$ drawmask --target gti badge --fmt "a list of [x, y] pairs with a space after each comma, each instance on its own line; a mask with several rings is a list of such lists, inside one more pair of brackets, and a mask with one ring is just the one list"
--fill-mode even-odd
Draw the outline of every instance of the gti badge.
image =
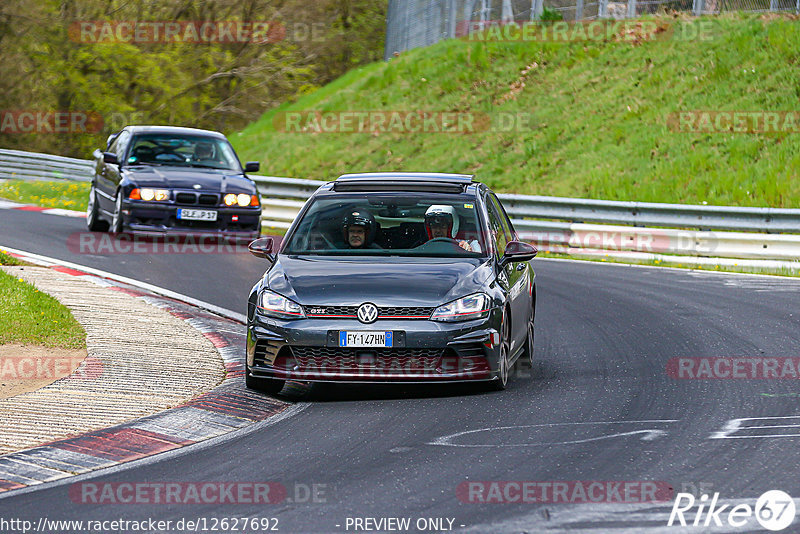
[[369, 303], [365, 303], [360, 306], [357, 311], [357, 316], [359, 320], [363, 323], [371, 323], [375, 321], [378, 317], [378, 311], [377, 307], [373, 304]]

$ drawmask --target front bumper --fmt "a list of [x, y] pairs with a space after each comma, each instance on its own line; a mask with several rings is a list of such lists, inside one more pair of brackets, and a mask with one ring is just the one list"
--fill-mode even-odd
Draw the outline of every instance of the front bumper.
[[[126, 200], [122, 207], [123, 224], [125, 229], [138, 234], [161, 235], [168, 233], [193, 234], [213, 234], [246, 239], [254, 239], [260, 236], [261, 224], [261, 207], [194, 206], [178, 205], [172, 202], [151, 202]], [[178, 219], [177, 212], [179, 208], [217, 211], [217, 221], [202, 221]]]
[[[418, 383], [496, 380], [499, 348], [491, 344], [492, 335], [498, 332], [492, 325], [492, 317], [460, 323], [444, 323], [426, 320], [385, 319], [366, 325], [354, 320], [305, 319], [289, 321], [266, 318], [257, 314], [249, 323], [247, 341], [247, 371], [251, 376], [315, 382], [407, 382]], [[342, 348], [338, 346], [339, 333], [343, 330], [352, 331], [364, 330], [393, 331], [394, 342], [392, 348]]]

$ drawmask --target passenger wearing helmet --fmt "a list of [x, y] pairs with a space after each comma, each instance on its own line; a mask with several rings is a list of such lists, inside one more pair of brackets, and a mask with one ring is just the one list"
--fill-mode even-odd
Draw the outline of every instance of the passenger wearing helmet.
[[377, 227], [377, 223], [371, 213], [365, 210], [354, 209], [346, 214], [343, 220], [343, 236], [346, 244], [351, 248], [380, 248], [374, 242]]
[[480, 252], [480, 244], [476, 241], [468, 242], [465, 240], [456, 240], [456, 236], [458, 232], [460, 219], [453, 206], [447, 205], [432, 205], [427, 210], [425, 214], [425, 226], [429, 239], [442, 238], [452, 239], [464, 250], [475, 252]]

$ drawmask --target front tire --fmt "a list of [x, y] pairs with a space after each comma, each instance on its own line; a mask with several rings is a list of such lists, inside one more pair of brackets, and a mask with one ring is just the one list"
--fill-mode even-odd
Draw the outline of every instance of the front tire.
[[489, 382], [490, 390], [497, 391], [501, 391], [506, 389], [508, 383], [510, 371], [509, 365], [510, 353], [510, 339], [509, 324], [504, 313], [501, 328], [500, 351], [498, 366], [498, 378]]
[[117, 194], [115, 204], [115, 209], [110, 229], [111, 232], [116, 234], [118, 233], [122, 233], [123, 229], [122, 206], [122, 189]]
[[277, 395], [283, 389], [285, 382], [284, 380], [268, 378], [256, 377], [251, 376], [248, 367], [245, 372], [245, 382], [247, 388], [265, 393], [271, 395]]
[[88, 230], [94, 232], [102, 232], [107, 230], [109, 226], [107, 221], [102, 220], [99, 215], [99, 206], [97, 200], [97, 194], [93, 185], [90, 190], [86, 218]]

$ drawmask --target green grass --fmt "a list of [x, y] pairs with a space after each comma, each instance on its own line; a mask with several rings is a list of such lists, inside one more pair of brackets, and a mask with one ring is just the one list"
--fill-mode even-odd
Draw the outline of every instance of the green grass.
[[44, 181], [9, 180], [0, 183], [0, 198], [4, 198], [12, 201], [52, 208], [58, 208], [81, 211], [85, 211], [87, 206], [88, 194], [90, 186], [89, 182]]
[[[705, 39], [647, 41], [636, 44], [617, 40], [568, 43], [446, 41], [402, 54], [396, 58], [357, 69], [317, 91], [267, 113], [230, 139], [243, 160], [262, 160], [263, 174], [328, 180], [344, 172], [388, 170], [415, 170], [474, 173], [498, 192], [625, 200], [753, 206], [800, 207], [800, 134], [709, 134], [674, 132], [667, 125], [668, 114], [690, 110], [796, 111], [800, 88], [797, 79], [800, 39], [799, 22], [780, 16], [728, 15], [701, 19], [661, 18], [657, 23], [677, 35], [691, 34], [703, 20]], [[500, 113], [526, 115], [529, 126], [508, 133], [496, 130], [473, 134], [331, 133], [289, 133], [277, 131], [273, 122], [280, 112], [307, 110], [334, 111], [455, 111], [488, 113], [496, 125]], [[525, 84], [517, 94], [510, 88], [518, 80]]]
[[39, 291], [31, 285], [0, 270], [0, 344], [20, 344], [73, 349], [85, 348], [86, 333], [67, 308], [52, 297]]
[[1, 249], [0, 250], [0, 265], [5, 266], [9, 266], [26, 265], [26, 263], [10, 255]]

